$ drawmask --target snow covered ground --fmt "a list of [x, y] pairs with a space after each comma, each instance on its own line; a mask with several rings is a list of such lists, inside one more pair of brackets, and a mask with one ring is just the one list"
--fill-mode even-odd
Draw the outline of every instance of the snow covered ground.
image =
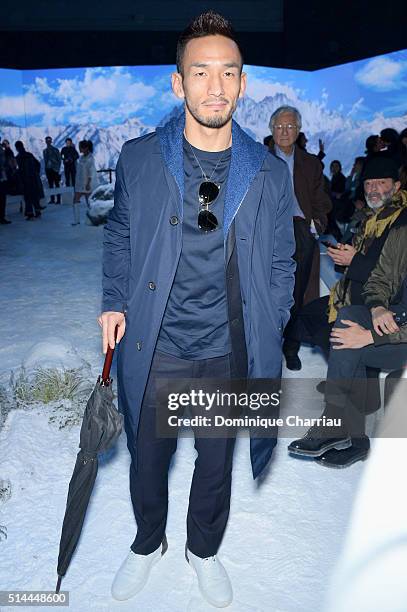
[[[287, 454], [287, 440], [280, 440], [268, 474], [259, 482], [252, 482], [247, 437], [237, 441], [234, 466], [231, 514], [220, 555], [229, 572], [234, 588], [234, 601], [229, 610], [239, 612], [321, 612], [331, 573], [340, 552], [358, 482], [364, 466], [359, 463], [346, 470], [329, 470], [312, 462], [290, 458]], [[99, 328], [96, 322], [101, 295], [101, 249], [103, 228], [84, 225], [84, 208], [81, 226], [71, 227], [72, 213], [70, 206], [50, 206], [44, 212], [42, 219], [28, 222], [12, 207], [8, 213], [13, 225], [0, 227], [0, 310], [1, 314], [0, 383], [6, 384], [11, 370], [17, 370], [35, 344], [53, 338], [72, 344], [80, 357], [89, 363], [95, 380], [103, 362]], [[62, 586], [70, 593], [70, 610], [75, 612], [108, 611], [202, 612], [211, 608], [202, 601], [194, 576], [184, 559], [185, 523], [190, 479], [192, 475], [195, 453], [191, 438], [181, 438], [170, 476], [170, 500], [167, 530], [169, 550], [153, 571], [149, 583], [138, 597], [123, 603], [115, 602], [110, 595], [110, 587], [114, 574], [126, 555], [136, 530], [128, 490], [129, 459], [123, 435], [114, 451], [103, 458], [80, 542]], [[43, 406], [34, 410], [11, 410], [0, 434], [0, 480], [11, 482], [11, 496], [0, 504], [0, 524], [7, 527], [7, 539], [0, 538], [0, 590], [54, 590], [60, 531], [64, 512], [68, 485], [78, 448], [79, 427], [59, 429], [48, 422], [51, 408]], [[322, 358], [310, 349], [302, 349], [303, 377], [323, 378], [326, 369]], [[323, 398], [315, 391], [316, 415]]]

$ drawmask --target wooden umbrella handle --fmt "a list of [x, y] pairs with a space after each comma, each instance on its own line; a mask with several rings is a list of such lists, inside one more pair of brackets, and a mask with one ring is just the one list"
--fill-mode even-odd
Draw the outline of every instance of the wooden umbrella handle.
[[[114, 350], [108, 344], [108, 346], [105, 358], [104, 365], [101, 378], [101, 382], [108, 384], [110, 380], [110, 372], [113, 358]], [[114, 335], [115, 343], [117, 338], [118, 326], [116, 326]]]

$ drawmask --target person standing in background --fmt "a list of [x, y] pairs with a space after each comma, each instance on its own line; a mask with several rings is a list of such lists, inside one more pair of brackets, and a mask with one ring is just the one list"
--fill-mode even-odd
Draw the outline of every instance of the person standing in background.
[[4, 225], [12, 223], [5, 218], [7, 184], [6, 161], [6, 156], [4, 150], [2, 146], [0, 146], [0, 224]]
[[41, 210], [46, 207], [40, 206], [40, 200], [43, 195], [43, 191], [40, 176], [41, 163], [34, 157], [32, 153], [26, 151], [24, 145], [21, 141], [16, 141], [15, 146], [18, 153], [16, 159], [18, 166], [20, 179], [23, 186], [23, 191], [25, 203], [25, 214], [26, 220], [32, 220], [41, 216]]
[[87, 206], [89, 206], [89, 196], [92, 192], [99, 184], [99, 179], [98, 177], [93, 154], [93, 145], [91, 141], [87, 140], [82, 140], [79, 144], [79, 150], [81, 154], [79, 159], [75, 184], [75, 195], [73, 204], [74, 220], [72, 225], [78, 225], [80, 222], [79, 206], [81, 197], [85, 196]]
[[[52, 145], [52, 138], [49, 136], [45, 137], [46, 147], [43, 151], [44, 165], [49, 187], [50, 189], [55, 188], [59, 188], [61, 176], [60, 174], [61, 156], [58, 148]], [[54, 195], [51, 195], [50, 202], [48, 203], [61, 204], [61, 197], [58, 193], [56, 201]]]
[[294, 258], [297, 264], [295, 276], [294, 298], [295, 302], [291, 310], [291, 318], [285, 330], [285, 339], [283, 347], [287, 368], [291, 370], [300, 370], [302, 366], [298, 354], [300, 344], [290, 337], [290, 330], [294, 326], [296, 317], [304, 302], [304, 297], [310, 278], [316, 244], [314, 233], [323, 233], [327, 225], [327, 216], [332, 207], [331, 199], [324, 189], [322, 166], [319, 159], [295, 144], [301, 128], [302, 120], [298, 109], [290, 106], [280, 106], [271, 116], [269, 125], [275, 144], [274, 151], [275, 155], [287, 163], [294, 188], [294, 204], [293, 213], [296, 249]]
[[75, 186], [76, 169], [76, 165], [79, 155], [73, 143], [71, 138], [66, 138], [65, 142], [65, 146], [61, 149], [61, 156], [63, 163], [64, 167], [65, 183], [66, 186]]

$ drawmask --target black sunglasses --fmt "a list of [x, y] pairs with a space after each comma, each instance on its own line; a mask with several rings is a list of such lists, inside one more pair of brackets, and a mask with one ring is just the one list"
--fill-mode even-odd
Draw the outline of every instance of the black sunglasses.
[[218, 221], [215, 215], [209, 210], [209, 206], [215, 201], [219, 194], [220, 186], [210, 181], [205, 181], [201, 183], [199, 190], [199, 202], [201, 208], [198, 215], [198, 225], [201, 230], [205, 232], [210, 232], [216, 230], [218, 226]]

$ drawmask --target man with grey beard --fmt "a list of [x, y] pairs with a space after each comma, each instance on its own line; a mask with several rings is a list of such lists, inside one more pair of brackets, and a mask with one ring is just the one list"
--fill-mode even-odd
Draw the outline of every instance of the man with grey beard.
[[400, 189], [397, 167], [391, 159], [376, 157], [366, 163], [362, 179], [367, 205], [364, 219], [357, 234], [355, 234], [351, 245], [339, 243], [327, 249], [327, 253], [336, 265], [344, 267], [343, 277], [331, 288], [330, 296], [321, 297], [304, 306], [298, 315], [296, 324], [290, 332], [294, 340], [320, 346], [327, 359], [330, 347], [329, 337], [339, 309], [345, 306], [363, 304], [362, 289], [377, 261], [391, 228], [407, 224], [407, 193]]
[[[344, 314], [351, 308], [365, 306], [364, 288], [369, 280], [378, 262], [391, 230], [407, 225], [407, 192], [400, 189], [397, 165], [390, 159], [382, 157], [374, 157], [366, 164], [362, 178], [366, 201], [369, 207], [359, 234], [355, 235], [352, 245], [340, 245], [328, 248], [328, 253], [336, 264], [346, 267], [344, 275], [332, 288], [330, 295], [310, 303], [301, 312], [298, 319], [299, 323], [296, 330], [298, 340], [320, 346], [329, 358], [329, 365], [338, 360], [328, 351], [338, 334], [337, 329], [345, 326], [344, 319], [351, 319]], [[302, 439], [293, 441], [289, 446], [289, 452], [294, 456], [306, 456], [315, 458], [321, 464], [334, 467], [343, 467], [367, 456], [368, 447], [363, 436], [342, 437], [325, 433], [311, 428]], [[361, 413], [367, 414], [376, 410], [380, 404], [378, 377], [379, 370], [372, 363], [367, 363], [366, 377], [370, 380], [359, 406]], [[346, 454], [336, 454], [345, 448], [349, 449]], [[326, 410], [323, 415], [327, 416], [330, 410]], [[337, 378], [333, 373], [330, 378]]]

